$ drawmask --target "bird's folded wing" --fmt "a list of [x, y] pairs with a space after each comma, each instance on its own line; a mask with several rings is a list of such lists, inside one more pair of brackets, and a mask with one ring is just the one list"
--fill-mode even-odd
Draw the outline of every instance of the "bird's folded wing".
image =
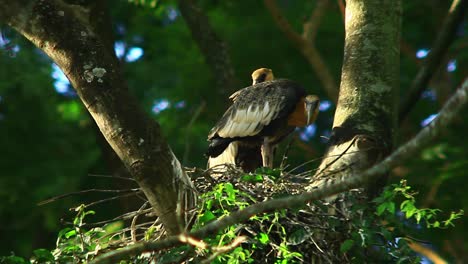
[[225, 113], [214, 128], [210, 131], [209, 139], [217, 134], [219, 137], [228, 138], [254, 136], [261, 132], [264, 127], [268, 125], [274, 120], [285, 116], [292, 112], [295, 106], [297, 100], [297, 96], [293, 89], [288, 88], [289, 83], [279, 82], [266, 82], [255, 86], [245, 88], [233, 94], [235, 100], [233, 104]]

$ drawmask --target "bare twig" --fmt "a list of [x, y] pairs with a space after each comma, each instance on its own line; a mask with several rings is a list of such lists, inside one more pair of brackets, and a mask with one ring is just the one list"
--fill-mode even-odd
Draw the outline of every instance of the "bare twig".
[[303, 24], [303, 31], [302, 38], [310, 42], [314, 42], [323, 16], [328, 6], [329, 0], [318, 0], [316, 6], [308, 20]]
[[338, 6], [340, 10], [340, 14], [341, 14], [343, 22], [345, 21], [345, 5], [344, 0], [337, 0]]
[[224, 246], [214, 247], [211, 249], [215, 252], [211, 256], [201, 262], [203, 264], [212, 263], [212, 262], [215, 258], [221, 254], [234, 250], [237, 247], [242, 243], [246, 241], [248, 239], [244, 236], [238, 236], [240, 237], [236, 237], [230, 244]]
[[[338, 94], [338, 88], [332, 75], [315, 46], [313, 39], [306, 39], [296, 32], [285, 18], [276, 4], [275, 0], [264, 0], [264, 4], [269, 11], [273, 19], [279, 28], [303, 55], [307, 60], [313, 69], [330, 99], [335, 103], [337, 102]], [[313, 22], [309, 19], [308, 24], [314, 26], [306, 26], [310, 30], [317, 30], [320, 18], [322, 17], [322, 14], [313, 13], [314, 17], [318, 20]], [[325, 6], [319, 4], [317, 12], [325, 12]], [[315, 38], [316, 32], [308, 32], [304, 34]]]
[[135, 243], [137, 242], [136, 233], [136, 223], [137, 219], [141, 212], [145, 209], [148, 204], [148, 202], [145, 202], [139, 209], [133, 218], [131, 224], [131, 237], [133, 242]]
[[135, 182], [136, 181], [132, 178], [123, 177], [112, 175], [96, 174], [88, 174], [89, 177], [93, 177], [108, 178], [112, 178], [126, 180]]
[[53, 202], [57, 200], [65, 198], [70, 196], [87, 193], [93, 192], [108, 193], [122, 193], [137, 192], [141, 190], [138, 188], [135, 188], [131, 189], [114, 190], [100, 189], [91, 189], [74, 192], [69, 193], [53, 197], [48, 199], [40, 202], [36, 205], [40, 206]]
[[101, 226], [110, 223], [120, 220], [126, 220], [131, 218], [137, 215], [141, 215], [149, 213], [153, 212], [152, 211], [151, 207], [147, 209], [140, 211], [135, 211], [126, 213], [115, 217], [111, 219], [92, 223], [85, 223], [82, 225], [88, 227], [92, 227]]
[[434, 72], [440, 64], [451, 43], [455, 38], [456, 30], [462, 22], [465, 13], [468, 8], [468, 0], [455, 0], [453, 1], [443, 25], [438, 34], [431, 50], [423, 65], [413, 80], [406, 98], [402, 103], [399, 113], [399, 122], [402, 123], [408, 114], [413, 108], [423, 92], [426, 88]]
[[432, 249], [428, 247], [416, 242], [411, 240], [412, 239], [405, 239], [408, 243], [408, 245], [411, 249], [420, 254], [426, 257], [430, 260], [435, 264], [447, 264], [448, 262], [446, 261], [440, 256]]
[[[136, 195], [139, 193], [141, 193], [141, 190], [139, 190], [136, 192], [126, 193], [126, 194], [115, 196], [108, 198], [95, 201], [85, 205], [87, 207], [93, 206], [99, 204], [114, 200], [121, 198], [127, 197], [131, 196]], [[75, 210], [77, 208], [71, 208], [71, 210]]]
[[191, 129], [193, 125], [200, 115], [201, 113], [204, 109], [206, 105], [206, 101], [202, 101], [200, 105], [198, 106], [193, 115], [186, 128], [185, 133], [185, 146], [184, 153], [182, 161], [183, 165], [187, 163], [190, 152], [191, 143], [190, 138], [191, 133]]
[[[335, 179], [332, 183], [324, 179], [325, 183], [303, 194], [274, 199], [258, 203], [241, 210], [231, 213], [230, 215], [217, 220], [195, 231], [188, 233], [187, 236], [198, 238], [207, 236], [234, 224], [246, 221], [255, 215], [279, 209], [298, 207], [308, 202], [314, 201], [352, 189], [360, 187], [370, 180], [388, 172], [392, 168], [415, 156], [413, 155], [431, 143], [434, 139], [440, 135], [444, 128], [455, 119], [456, 116], [468, 99], [468, 77], [458, 90], [447, 102], [436, 119], [431, 123], [420, 131], [415, 137], [399, 148], [381, 162], [375, 165], [361, 174], [355, 175], [349, 175], [341, 179]], [[106, 253], [98, 257], [91, 263], [98, 264], [115, 263], [124, 258], [131, 255], [136, 255], [146, 251], [152, 251], [164, 249], [176, 246], [182, 244], [180, 240], [179, 236], [171, 236], [166, 239], [150, 243], [140, 243], [129, 246], [119, 250]]]

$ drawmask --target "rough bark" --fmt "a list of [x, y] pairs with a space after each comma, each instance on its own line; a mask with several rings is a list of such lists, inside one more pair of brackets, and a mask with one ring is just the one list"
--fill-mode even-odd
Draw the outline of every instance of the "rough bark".
[[344, 57], [339, 98], [333, 125], [333, 132], [326, 155], [314, 177], [311, 187], [316, 187], [322, 185], [324, 179], [333, 179], [345, 175], [352, 175], [368, 168], [390, 153], [393, 143], [393, 137], [395, 133], [397, 114], [397, 96], [399, 81], [399, 53], [401, 14], [401, 5], [400, 0], [385, 0], [381, 1], [367, 0], [347, 0], [345, 25], [346, 29]]
[[91, 13], [92, 9], [76, 5], [67, 4], [60, 0], [14, 1], [0, 0], [0, 20], [14, 28], [47, 54], [65, 73], [82, 101], [94, 119], [101, 132], [140, 186], [169, 234], [179, 234], [181, 225], [176, 210], [182, 194], [191, 195], [191, 183], [161, 133], [160, 126], [141, 110], [133, 97], [129, 95], [126, 83], [121, 74], [119, 64], [109, 43], [103, 40], [93, 29], [92, 18], [100, 15]]
[[195, 40], [214, 76], [216, 86], [218, 91], [223, 95], [229, 95], [233, 92], [238, 89], [234, 70], [228, 52], [227, 44], [221, 39], [212, 27], [206, 15], [202, 11], [192, 0], [179, 0], [179, 9], [191, 32], [194, 40]]

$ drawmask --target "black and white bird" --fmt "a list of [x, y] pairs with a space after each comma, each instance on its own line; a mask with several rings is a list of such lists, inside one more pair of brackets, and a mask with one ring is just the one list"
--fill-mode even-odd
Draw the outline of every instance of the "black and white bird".
[[[244, 143], [241, 141], [233, 141], [228, 146], [221, 154], [216, 157], [209, 157], [207, 167], [220, 172], [225, 169], [223, 165], [232, 165], [241, 168], [244, 172], [249, 172], [253, 171], [257, 168], [262, 166], [261, 146], [260, 144]], [[267, 68], [260, 68], [251, 73], [252, 82], [252, 86], [261, 82], [274, 80], [274, 76], [272, 70]], [[230, 95], [229, 99], [235, 101], [238, 95], [242, 90], [242, 89]]]
[[233, 142], [237, 147], [236, 154], [228, 149], [228, 154], [233, 158], [240, 155], [238, 146], [243, 145], [248, 146], [252, 149], [261, 148], [262, 166], [273, 168], [273, 153], [274, 147], [297, 127], [302, 127], [312, 124], [317, 117], [319, 105], [319, 98], [314, 95], [308, 95], [303, 87], [293, 81], [285, 79], [273, 80], [273, 75], [270, 69], [259, 69], [253, 73], [254, 84], [238, 91], [231, 96], [233, 103], [211, 130], [208, 136], [209, 145], [207, 155], [211, 158], [219, 157]]

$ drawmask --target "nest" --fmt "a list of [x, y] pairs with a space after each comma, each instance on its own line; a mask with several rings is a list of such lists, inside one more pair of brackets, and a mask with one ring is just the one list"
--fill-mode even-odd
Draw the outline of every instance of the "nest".
[[[230, 253], [239, 247], [250, 250], [250, 257], [257, 263], [274, 263], [281, 259], [288, 258], [285, 254], [292, 254], [286, 262], [329, 263], [343, 263], [350, 262], [345, 254], [340, 253], [340, 245], [346, 238], [351, 228], [346, 214], [332, 204], [318, 201], [313, 203], [306, 204], [300, 208], [290, 208], [276, 212], [271, 212], [257, 216], [257, 218], [236, 225], [233, 231], [236, 237], [226, 242], [227, 246], [215, 250], [214, 247], [202, 250], [197, 247], [197, 243], [212, 244], [216, 235], [194, 243], [187, 243], [182, 247], [169, 249], [148, 253], [133, 258], [133, 263], [149, 263], [153, 261], [157, 263], [177, 263], [200, 262], [210, 263], [214, 259]], [[293, 174], [277, 171], [263, 171], [247, 174], [233, 167], [227, 167], [222, 171], [206, 171], [198, 169], [186, 169], [192, 180], [199, 195], [198, 207], [195, 215], [199, 216], [203, 206], [207, 199], [215, 198], [202, 195], [212, 192], [221, 184], [229, 183], [237, 190], [236, 203], [231, 204], [228, 208], [230, 212], [236, 211], [248, 205], [284, 196], [303, 193], [309, 181], [307, 177], [311, 173]], [[124, 227], [118, 230], [96, 238], [90, 238], [99, 246], [105, 241], [105, 247], [98, 246], [94, 252], [85, 252], [87, 257], [79, 258], [81, 262], [99, 254], [144, 241], [157, 241], [165, 238], [166, 232], [156, 216], [152, 212], [148, 202], [143, 202], [139, 209], [99, 223], [87, 223], [79, 227], [83, 229], [94, 227], [102, 228], [117, 221], [124, 222]], [[191, 224], [195, 229], [204, 226], [197, 217]], [[266, 234], [268, 238], [260, 243], [259, 239], [262, 234]], [[214, 203], [212, 211], [218, 209], [219, 204]], [[142, 199], [141, 193], [135, 192]]]
[[[291, 208], [277, 212], [268, 213], [269, 217], [265, 217], [262, 221], [249, 220], [245, 223], [238, 224], [235, 229], [236, 235], [248, 237], [244, 244], [259, 244], [258, 239], [259, 233], [268, 234], [268, 242], [256, 248], [251, 257], [255, 259], [255, 263], [274, 263], [285, 254], [283, 250], [286, 245], [288, 252], [295, 252], [300, 253], [291, 258], [289, 262], [344, 263], [349, 262], [345, 254], [340, 254], [340, 246], [349, 230], [349, 222], [345, 213], [329, 203], [319, 201], [307, 204], [300, 208]], [[198, 193], [203, 194], [212, 192], [215, 187], [223, 183], [231, 183], [238, 192], [237, 198], [240, 204], [251, 204], [289, 195], [302, 194], [310, 181], [309, 177], [310, 173], [292, 174], [281, 171], [263, 171], [247, 174], [234, 167], [226, 166], [222, 171], [218, 170], [206, 171], [201, 173], [196, 170], [189, 171]], [[235, 205], [232, 211], [243, 209]], [[201, 256], [189, 260], [204, 260]], [[205, 202], [202, 197], [198, 204], [202, 204]]]

